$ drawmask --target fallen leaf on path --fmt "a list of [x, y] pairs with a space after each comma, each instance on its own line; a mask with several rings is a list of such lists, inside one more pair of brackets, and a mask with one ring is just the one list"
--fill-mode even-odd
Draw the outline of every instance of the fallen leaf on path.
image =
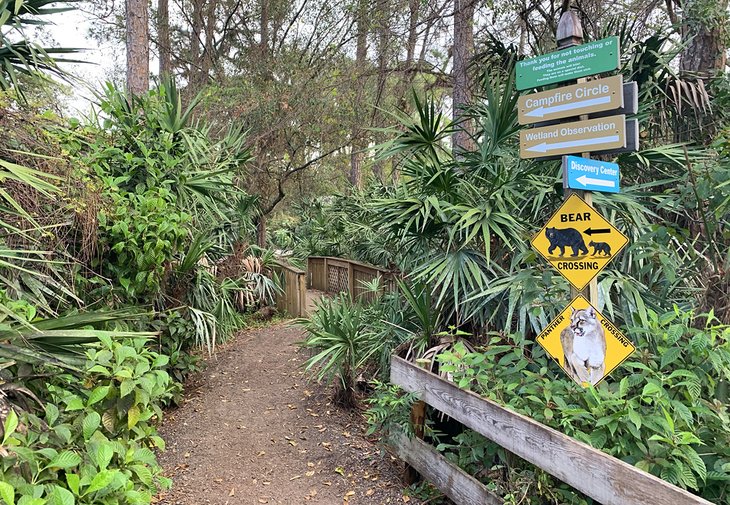
[[259, 455], [259, 457], [264, 455], [266, 454], [265, 451], [260, 451], [257, 455], [258, 457]]
[[229, 493], [229, 496], [234, 496], [235, 494], [235, 488], [232, 488]]
[[336, 467], [335, 470], [335, 472], [343, 476], [345, 476], [345, 472], [343, 468], [341, 467]]
[[406, 503], [410, 502], [410, 497], [405, 495], [403, 496], [402, 497], [404, 502]]
[[304, 474], [308, 477], [314, 476], [315, 472], [313, 469], [312, 471], [308, 471]]
[[300, 476], [302, 475], [296, 475], [292, 477], [291, 476], [290, 481], [296, 480], [302, 477]]
[[374, 493], [375, 492], [374, 489], [368, 489], [365, 494], [367, 495], [365, 496], [372, 496]]
[[260, 498], [259, 497], [258, 502], [264, 504], [268, 503], [268, 499], [266, 498]]
[[350, 497], [355, 495], [355, 491], [351, 490], [346, 493], [343, 498], [345, 502], [348, 502]]

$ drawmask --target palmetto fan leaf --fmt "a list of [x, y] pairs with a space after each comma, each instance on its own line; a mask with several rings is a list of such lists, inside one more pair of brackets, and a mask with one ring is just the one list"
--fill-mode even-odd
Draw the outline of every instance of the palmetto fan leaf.
[[[80, 49], [74, 48], [43, 47], [29, 40], [24, 31], [25, 27], [49, 24], [42, 17], [74, 9], [69, 5], [79, 0], [0, 0], [0, 89], [4, 90], [18, 86], [18, 79], [21, 74], [41, 74], [46, 71], [63, 77], [64, 73], [57, 65], [58, 61], [80, 62], [76, 60], [59, 60], [58, 55], [78, 53]], [[60, 3], [61, 7], [54, 7]]]
[[0, 361], [9, 360], [34, 364], [50, 363], [73, 370], [83, 364], [83, 345], [96, 342], [103, 337], [136, 337], [149, 338], [155, 336], [157, 332], [143, 332], [103, 329], [110, 323], [136, 317], [140, 314], [125, 308], [124, 310], [87, 312], [26, 323], [17, 322], [6, 325], [0, 330]]

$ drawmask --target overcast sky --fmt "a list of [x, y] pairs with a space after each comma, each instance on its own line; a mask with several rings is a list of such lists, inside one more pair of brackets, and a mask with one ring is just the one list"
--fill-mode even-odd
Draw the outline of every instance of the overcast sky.
[[88, 38], [88, 32], [92, 26], [93, 20], [89, 15], [77, 10], [56, 14], [51, 17], [54, 24], [47, 27], [48, 32], [52, 37], [55, 45], [63, 47], [73, 47], [85, 49], [81, 54], [66, 57], [82, 60], [88, 62], [84, 64], [63, 65], [63, 68], [84, 81], [73, 86], [73, 96], [69, 101], [70, 112], [81, 111], [89, 111], [89, 100], [92, 96], [87, 86], [99, 91], [105, 81], [110, 79], [113, 75], [114, 68], [124, 61], [124, 47], [111, 44], [105, 44], [101, 46], [95, 41]]

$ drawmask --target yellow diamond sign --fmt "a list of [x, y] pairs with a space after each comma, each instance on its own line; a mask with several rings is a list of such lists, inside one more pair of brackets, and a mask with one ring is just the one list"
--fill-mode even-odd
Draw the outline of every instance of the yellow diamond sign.
[[622, 334], [615, 325], [601, 314], [582, 296], [578, 296], [571, 303], [537, 338], [537, 341], [546, 351], [563, 369], [567, 375], [577, 383], [585, 387], [598, 384], [633, 353], [635, 348], [631, 341]]
[[628, 243], [628, 238], [619, 231], [593, 208], [581, 198], [574, 194], [569, 197], [531, 241], [532, 246], [578, 290], [582, 290]]

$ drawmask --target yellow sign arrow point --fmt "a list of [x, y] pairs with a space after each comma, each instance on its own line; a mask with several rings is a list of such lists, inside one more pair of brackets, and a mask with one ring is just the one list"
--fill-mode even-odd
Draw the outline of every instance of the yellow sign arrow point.
[[582, 290], [628, 243], [628, 238], [624, 235], [581, 198], [573, 193], [561, 206], [531, 241], [532, 246], [578, 290]]
[[562, 313], [558, 315], [538, 337], [537, 341], [547, 352], [575, 382], [585, 387], [598, 384], [634, 352], [635, 347], [631, 341], [621, 333], [615, 325], [601, 314], [582, 296], [577, 296]]

